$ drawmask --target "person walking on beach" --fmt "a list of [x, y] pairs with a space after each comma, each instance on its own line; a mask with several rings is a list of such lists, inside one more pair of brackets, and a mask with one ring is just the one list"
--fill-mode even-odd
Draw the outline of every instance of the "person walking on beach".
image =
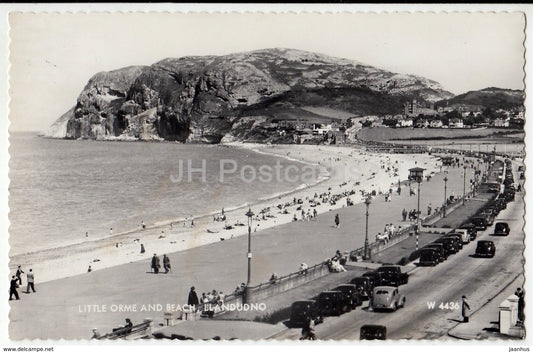
[[151, 261], [151, 268], [152, 268], [154, 273], [157, 274], [159, 273], [160, 264], [160, 260], [158, 256], [154, 253], [154, 254]]
[[140, 253], [142, 254], [145, 253], [145, 248], [143, 244], [141, 243]]
[[21, 266], [19, 265], [16, 272], [16, 277], [18, 281], [19, 286], [20, 285], [22, 285], [22, 281], [21, 276], [24, 272], [21, 268]]
[[334, 222], [337, 229], [338, 227], [339, 229], [340, 224], [340, 220], [338, 212], [335, 216]]
[[468, 305], [467, 299], [465, 295], [463, 295], [462, 298], [462, 315], [464, 324], [469, 322], [470, 310], [471, 309], [469, 303]]
[[141, 226], [143, 230], [147, 227], [146, 226], [143, 220], [141, 222]]
[[166, 256], [168, 255], [164, 254], [163, 259], [163, 264], [165, 271], [166, 275], [171, 269], [170, 259]]
[[404, 208], [402, 211], [402, 216], [403, 222], [405, 222], [407, 217], [407, 210]]
[[12, 296], [14, 295], [17, 301], [18, 300], [20, 299], [18, 293], [17, 289], [19, 286], [17, 283], [18, 280], [17, 279], [15, 275], [13, 275], [10, 284], [10, 295], [9, 300], [12, 300]]
[[188, 305], [193, 307], [195, 312], [198, 309], [199, 301], [196, 291], [194, 286], [192, 286], [189, 293], [188, 298]]
[[28, 273], [27, 274], [27, 288], [26, 293], [30, 293], [30, 287], [34, 293], [36, 292], [34, 286], [34, 275], [31, 268], [30, 268]]

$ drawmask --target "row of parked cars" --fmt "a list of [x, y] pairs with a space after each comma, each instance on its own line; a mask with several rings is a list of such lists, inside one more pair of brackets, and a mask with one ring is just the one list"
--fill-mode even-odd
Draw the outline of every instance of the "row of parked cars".
[[289, 324], [294, 327], [301, 326], [308, 326], [312, 321], [316, 324], [321, 323], [324, 317], [338, 315], [348, 312], [362, 305], [363, 300], [371, 300], [371, 305], [374, 310], [395, 310], [404, 306], [406, 300], [404, 296], [399, 293], [398, 286], [408, 283], [408, 274], [401, 271], [401, 267], [397, 265], [384, 265], [375, 270], [367, 272], [361, 276], [353, 278], [347, 283], [338, 286], [330, 290], [322, 292], [316, 297], [310, 300], [297, 301], [292, 304]]

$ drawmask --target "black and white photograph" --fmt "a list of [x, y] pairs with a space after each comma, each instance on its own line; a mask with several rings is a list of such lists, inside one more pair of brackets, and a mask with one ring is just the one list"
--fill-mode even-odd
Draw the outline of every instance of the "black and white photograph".
[[4, 170], [8, 180], [4, 231], [7, 266], [4, 270], [7, 336], [10, 342], [60, 341], [94, 345], [127, 342], [136, 344], [245, 341], [313, 344], [304, 340], [368, 343], [423, 341], [439, 344], [497, 341], [511, 345], [527, 342], [527, 299], [525, 174], [526, 170], [526, 53], [527, 13], [519, 11], [403, 11], [378, 12], [197, 12], [13, 11], [8, 14], [8, 114], [5, 118], [9, 158]]

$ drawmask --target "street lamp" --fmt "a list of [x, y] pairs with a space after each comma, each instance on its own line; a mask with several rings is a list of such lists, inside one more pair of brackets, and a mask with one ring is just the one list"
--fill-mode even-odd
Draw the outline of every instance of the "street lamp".
[[418, 189], [417, 196], [418, 194], [417, 211], [417, 216], [416, 231], [415, 229], [416, 235], [416, 249], [418, 252], [419, 244], [420, 221], [420, 185], [423, 179], [423, 172], [425, 169], [418, 167], [413, 168], [409, 169], [410, 174], [409, 175], [409, 180], [416, 181], [418, 185]]
[[249, 209], [245, 215], [247, 216], [248, 220], [248, 245], [247, 260], [248, 258], [247, 277], [246, 287], [245, 298], [245, 304], [248, 299], [248, 292], [251, 280], [251, 262], [252, 258], [251, 245], [251, 234], [252, 218], [255, 214], [252, 212], [250, 208]]
[[463, 177], [464, 175], [463, 190], [463, 198], [462, 202], [463, 206], [465, 204], [466, 192], [466, 173], [467, 167], [465, 163], [463, 166], [464, 170]]
[[447, 198], [447, 183], [448, 179], [446, 175], [445, 174], [444, 181], [444, 201], [443, 214], [443, 218], [447, 217], [446, 216]]
[[364, 259], [371, 259], [371, 254], [369, 250], [368, 233], [368, 226], [369, 210], [369, 206], [371, 202], [371, 197], [369, 196], [365, 199], [366, 211], [366, 221], [365, 234], [364, 253]]

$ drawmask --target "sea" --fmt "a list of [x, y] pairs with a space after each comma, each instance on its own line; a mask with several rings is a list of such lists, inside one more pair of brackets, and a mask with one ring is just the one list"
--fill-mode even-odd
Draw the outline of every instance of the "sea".
[[[200, 216], [249, 204], [285, 193], [304, 186], [299, 177], [263, 179], [258, 181], [252, 177], [263, 166], [285, 170], [291, 165], [302, 171], [305, 165], [297, 161], [241, 148], [218, 145], [193, 145], [168, 142], [119, 142], [84, 140], [68, 140], [44, 138], [29, 132], [16, 132], [10, 134], [9, 189], [9, 231], [10, 257], [84, 242], [87, 232], [91, 239], [104, 238], [139, 228], [142, 221], [148, 226], [164, 223], [168, 221]], [[223, 182], [221, 178], [221, 159], [225, 170]]]

